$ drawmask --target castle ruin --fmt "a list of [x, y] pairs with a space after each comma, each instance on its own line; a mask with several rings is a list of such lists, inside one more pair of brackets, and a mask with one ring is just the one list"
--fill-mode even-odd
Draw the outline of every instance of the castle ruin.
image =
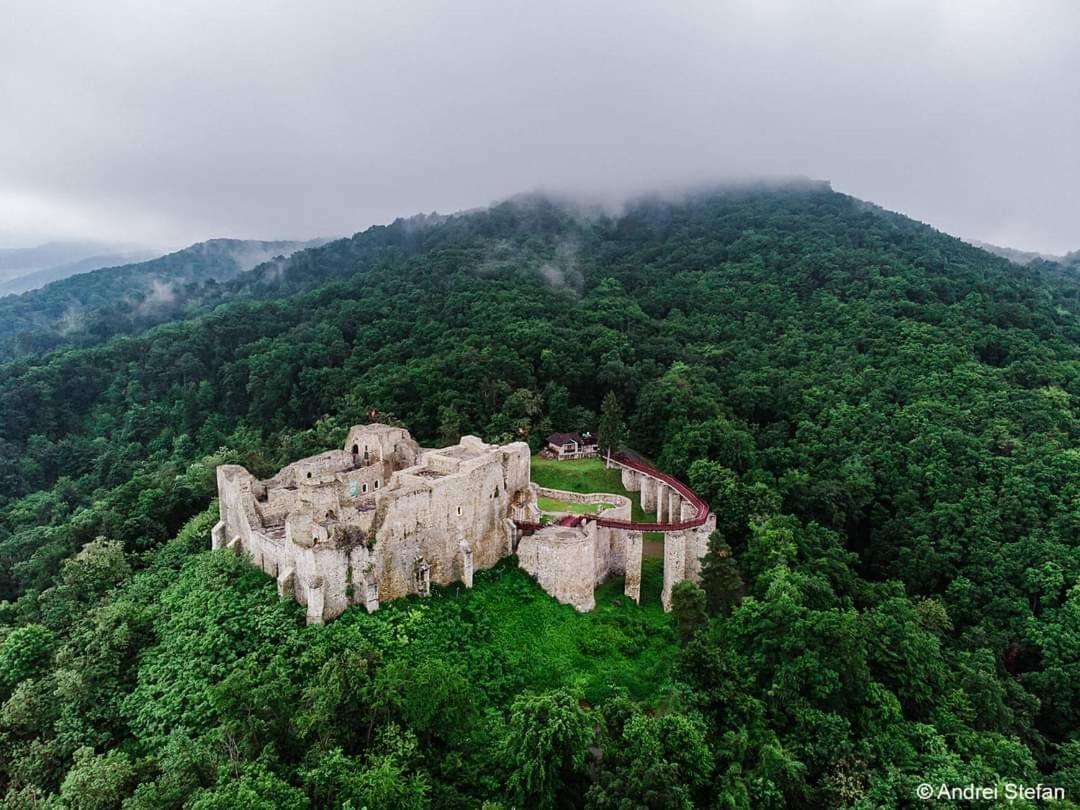
[[[612, 575], [626, 576], [626, 595], [638, 602], [643, 531], [664, 532], [664, 607], [669, 610], [671, 586], [680, 579], [698, 580], [699, 562], [716, 519], [685, 485], [626, 455], [608, 461], [621, 468], [624, 488], [640, 493], [642, 508], [657, 515], [657, 523], [633, 523], [629, 499], [612, 493], [583, 494], [541, 489], [530, 481], [530, 450], [527, 444], [490, 445], [468, 435], [456, 445], [439, 449], [422, 449], [405, 429], [381, 424], [352, 427], [343, 448], [294, 462], [263, 482], [238, 465], [221, 465], [217, 471], [220, 519], [212, 531], [212, 547], [241, 553], [277, 581], [278, 593], [305, 606], [309, 623], [319, 623], [336, 617], [353, 604], [374, 612], [382, 602], [413, 594], [427, 597], [433, 584], [472, 583], [474, 571], [486, 569], [515, 552], [521, 564], [551, 596], [582, 611], [594, 608], [593, 588]], [[537, 496], [599, 504], [596, 515], [565, 516], [553, 524], [541, 525]]]

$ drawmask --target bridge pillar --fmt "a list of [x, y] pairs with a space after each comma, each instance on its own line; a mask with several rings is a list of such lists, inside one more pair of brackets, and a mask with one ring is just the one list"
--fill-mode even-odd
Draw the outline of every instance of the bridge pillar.
[[671, 612], [671, 603], [672, 589], [676, 583], [686, 578], [685, 570], [686, 566], [686, 535], [682, 532], [666, 532], [664, 539], [664, 554], [663, 587], [661, 597], [664, 612]]
[[701, 563], [708, 551], [709, 537], [715, 529], [716, 523], [716, 515], [711, 512], [704, 524], [687, 532], [686, 565], [685, 563], [686, 578], [696, 583], [700, 583], [700, 577]]
[[624, 488], [629, 491], [638, 491], [641, 487], [641, 481], [642, 475], [636, 471], [627, 467], [623, 467], [621, 471], [621, 479]]
[[665, 521], [667, 510], [668, 498], [670, 490], [666, 485], [659, 481], [656, 481], [656, 521], [661, 524]]
[[658, 483], [656, 479], [649, 476], [642, 476], [640, 501], [642, 510], [647, 513], [655, 513], [656, 509], [657, 493], [657, 489]]
[[682, 496], [673, 489], [669, 492], [668, 505], [665, 522], [672, 523], [676, 523], [680, 522], [681, 508], [683, 501]]
[[625, 541], [625, 576], [624, 595], [640, 605], [641, 570], [642, 556], [642, 533], [635, 531], [627, 531], [623, 533]]

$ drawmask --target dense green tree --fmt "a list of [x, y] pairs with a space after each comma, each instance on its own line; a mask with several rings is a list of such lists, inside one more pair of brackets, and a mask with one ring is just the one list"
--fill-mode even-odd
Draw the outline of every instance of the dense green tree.
[[[1076, 782], [1078, 600], [1075, 505], [1080, 486], [1077, 409], [1080, 291], [1075, 274], [1047, 262], [1018, 267], [931, 229], [811, 183], [711, 191], [631, 202], [617, 216], [584, 211], [534, 195], [458, 216], [403, 219], [213, 284], [193, 277], [166, 309], [139, 312], [142, 293], [116, 299], [124, 275], [89, 276], [3, 305], [0, 384], [0, 780], [8, 807], [52, 806], [75, 794], [133, 809], [167, 807], [381, 805], [472, 807], [488, 802], [721, 807], [906, 806], [917, 783]], [[393, 603], [371, 616], [356, 608], [325, 628], [305, 627], [302, 608], [277, 598], [272, 581], [239, 559], [207, 553], [217, 464], [240, 463], [259, 476], [342, 442], [349, 426], [371, 417], [404, 424], [427, 446], [468, 434], [536, 443], [551, 429], [594, 430], [613, 401], [624, 414], [628, 445], [692, 485], [718, 517], [702, 576], [710, 619], [678, 622], [658, 609], [659, 569], [647, 559], [640, 607], [603, 593], [588, 616], [553, 603], [510, 563], [479, 574], [476, 589], [446, 588], [429, 601]], [[86, 308], [82, 326], [55, 328], [77, 296]]]
[[708, 618], [706, 610], [706, 593], [702, 588], [687, 579], [678, 582], [673, 586], [671, 596], [671, 604], [672, 612], [675, 622], [675, 632], [680, 644], [685, 646], [707, 622]]
[[710, 534], [707, 553], [701, 564], [701, 581], [709, 610], [713, 613], [729, 614], [743, 597], [744, 583], [736, 561], [730, 548], [724, 540], [722, 533], [718, 530]]
[[541, 808], [555, 807], [558, 794], [571, 782], [580, 777], [584, 769], [587, 750], [593, 736], [592, 722], [578, 704], [578, 699], [568, 692], [560, 690], [546, 693], [525, 695], [515, 700], [510, 709], [509, 735], [505, 743], [506, 755], [511, 768], [508, 787], [522, 804]]
[[597, 428], [597, 443], [601, 453], [606, 454], [616, 451], [625, 444], [627, 437], [626, 427], [620, 405], [613, 391], [609, 391], [602, 402], [599, 422]]
[[91, 748], [81, 748], [74, 753], [74, 763], [61, 785], [59, 795], [62, 806], [76, 810], [114, 810], [120, 807], [134, 781], [136, 771], [128, 758], [118, 749], [97, 757]]
[[0, 642], [0, 694], [5, 696], [21, 682], [46, 670], [55, 646], [55, 636], [48, 628], [35, 624], [29, 624], [8, 630]]
[[311, 805], [303, 791], [289, 784], [261, 763], [252, 763], [241, 768], [239, 773], [228, 771], [224, 772], [215, 786], [198, 792], [189, 806], [194, 810], [233, 810], [238, 807], [247, 810], [307, 810]]
[[408, 773], [409, 760], [416, 757], [415, 743], [395, 730], [381, 736], [382, 752], [371, 756], [365, 764], [348, 757], [339, 749], [333, 749], [319, 756], [317, 765], [305, 770], [304, 777], [311, 790], [316, 805], [332, 807], [365, 807], [371, 810], [419, 810], [429, 806], [429, 784], [424, 774]]
[[713, 763], [712, 753], [707, 742], [704, 724], [699, 718], [677, 713], [669, 713], [659, 717], [649, 717], [637, 711], [619, 722], [617, 730], [605, 747], [607, 755], [595, 784], [589, 789], [586, 806], [598, 810], [605, 808], [640, 807], [661, 810], [690, 810], [707, 802], [709, 779]]

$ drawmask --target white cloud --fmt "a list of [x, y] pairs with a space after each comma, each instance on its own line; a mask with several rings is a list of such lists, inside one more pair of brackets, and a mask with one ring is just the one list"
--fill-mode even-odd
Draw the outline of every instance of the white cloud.
[[0, 191], [35, 201], [3, 221], [0, 239], [15, 239], [51, 222], [80, 235], [178, 243], [213, 236], [296, 238], [348, 232], [415, 211], [452, 211], [539, 186], [600, 193], [745, 174], [807, 175], [967, 237], [1013, 234], [1027, 247], [1056, 252], [1080, 246], [1080, 151], [1073, 146], [1080, 123], [1079, 3], [1068, 0], [999, 2], [988, 0], [809, 3], [795, 2], [520, 4], [477, 2], [419, 4], [248, 2], [104, 2], [82, 5], [41, 0], [7, 0], [0, 35]]

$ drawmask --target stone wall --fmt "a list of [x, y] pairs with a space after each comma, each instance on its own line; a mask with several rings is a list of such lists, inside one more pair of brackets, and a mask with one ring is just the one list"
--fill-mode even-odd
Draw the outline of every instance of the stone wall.
[[580, 612], [591, 611], [595, 606], [594, 592], [595, 580], [594, 570], [596, 534], [585, 527], [566, 527], [551, 525], [521, 539], [517, 552], [520, 567], [534, 577], [540, 586], [559, 602], [571, 605]]
[[[212, 529], [212, 547], [244, 555], [276, 581], [279, 593], [306, 606], [309, 622], [320, 622], [335, 617], [352, 604], [376, 610], [381, 602], [412, 594], [429, 595], [431, 586], [461, 582], [471, 588], [474, 571], [487, 569], [514, 552], [513, 543], [519, 532], [513, 520], [535, 523], [537, 496], [574, 503], [610, 505], [601, 512], [606, 519], [631, 521], [632, 501], [615, 493], [576, 493], [540, 487], [530, 483], [530, 450], [523, 442], [494, 447], [468, 435], [452, 448], [422, 449], [403, 428], [375, 424], [351, 428], [343, 449], [329, 451], [288, 465], [272, 478], [262, 482], [238, 465], [222, 465], [217, 471], [221, 521]], [[519, 563], [553, 597], [582, 611], [594, 608], [594, 588], [612, 575], [626, 575], [626, 596], [639, 600], [642, 538], [638, 530], [602, 526], [587, 518], [577, 526], [549, 526], [520, 538], [517, 548]], [[663, 602], [669, 610], [672, 585], [684, 577], [697, 581], [715, 516], [698, 528], [666, 533]], [[623, 469], [623, 483], [666, 520], [685, 519], [692, 505], [667, 485], [642, 473]]]
[[244, 555], [277, 581], [280, 593], [307, 606], [309, 621], [320, 622], [338, 615], [351, 604], [362, 604], [372, 611], [383, 601], [414, 593], [428, 594], [431, 585], [463, 580], [470, 586], [473, 571], [489, 568], [511, 552], [510, 519], [516, 502], [529, 501], [529, 447], [523, 443], [492, 447], [471, 436], [453, 447], [423, 451], [404, 429], [383, 425], [353, 427], [344, 448], [290, 464], [270, 480], [261, 483], [239, 465], [224, 465], [217, 470], [221, 520], [212, 533], [213, 548], [227, 547]]
[[632, 504], [627, 497], [612, 493], [581, 493], [554, 489], [532, 484], [531, 487], [537, 497], [543, 497], [570, 503], [587, 504], [607, 504], [612, 508], [599, 510], [605, 517], [623, 520], [630, 520]]
[[[611, 576], [624, 574], [625, 568], [625, 539], [622, 531], [599, 526], [589, 521], [588, 529], [596, 535], [593, 542], [594, 548], [594, 583], [599, 585]], [[531, 488], [536, 497], [544, 497], [569, 503], [588, 504], [600, 504], [608, 506], [595, 513], [611, 519], [622, 520], [632, 520], [632, 504], [628, 497], [612, 493], [579, 493], [554, 489], [532, 484]]]

